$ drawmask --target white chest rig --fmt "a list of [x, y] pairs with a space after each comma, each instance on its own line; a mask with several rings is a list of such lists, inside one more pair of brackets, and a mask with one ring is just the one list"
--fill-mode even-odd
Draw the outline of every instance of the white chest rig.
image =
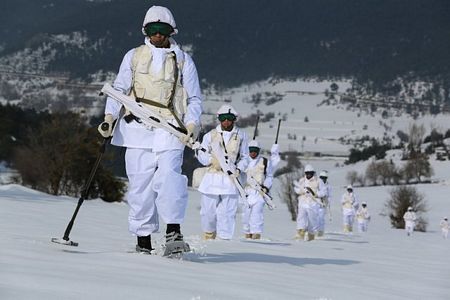
[[346, 208], [350, 209], [353, 208], [354, 198], [353, 200], [353, 195], [347, 193], [345, 194], [344, 195], [344, 200], [343, 207]]
[[304, 177], [303, 178], [302, 176], [301, 181], [303, 181], [304, 187], [308, 187], [312, 189], [315, 195], [319, 194], [318, 193], [319, 182], [317, 178], [316, 177], [312, 177], [312, 178], [308, 180]]
[[[238, 161], [240, 151], [241, 139], [237, 132], [233, 132], [231, 137], [226, 146], [222, 135], [223, 134], [214, 129], [211, 132], [211, 143], [219, 143], [222, 147], [223, 148], [226, 155], [228, 155], [229, 160], [232, 164], [236, 164], [237, 159]], [[211, 167], [209, 171], [215, 171]], [[214, 153], [212, 153], [212, 156], [214, 156]], [[220, 170], [215, 170], [216, 171], [222, 171]]]
[[248, 169], [246, 173], [248, 177], [252, 177], [259, 183], [257, 184], [263, 185], [265, 178], [266, 173], [267, 161], [264, 157], [259, 157], [258, 160], [254, 166]]
[[176, 119], [181, 128], [181, 121], [187, 110], [187, 93], [182, 84], [182, 77], [181, 73], [184, 63], [184, 57], [177, 62], [177, 58], [175, 52], [168, 53], [163, 64], [161, 69], [157, 74], [153, 74], [150, 70], [152, 59], [152, 51], [146, 44], [136, 48], [132, 61], [133, 82], [130, 96], [134, 97], [136, 101], [141, 102], [154, 111], [158, 113], [167, 119]]

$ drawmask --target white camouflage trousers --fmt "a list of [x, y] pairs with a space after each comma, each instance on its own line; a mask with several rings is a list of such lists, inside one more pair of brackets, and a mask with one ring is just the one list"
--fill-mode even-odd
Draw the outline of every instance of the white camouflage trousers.
[[359, 220], [357, 221], [358, 225], [358, 231], [361, 232], [367, 232], [368, 226], [368, 221], [366, 220]]
[[314, 204], [308, 203], [305, 201], [299, 201], [298, 211], [297, 216], [297, 229], [303, 229], [307, 231], [308, 233], [313, 234], [317, 231], [318, 225], [318, 219], [317, 208], [318, 204]]
[[201, 201], [201, 207], [200, 211], [201, 219], [201, 224], [203, 232], [216, 232], [218, 238], [228, 240], [232, 239], [234, 232], [238, 201], [238, 195], [222, 195], [202, 194]]
[[128, 191], [126, 197], [129, 207], [129, 231], [138, 236], [146, 236], [159, 230], [159, 215], [166, 224], [179, 224], [183, 223], [187, 204], [187, 177], [181, 174], [181, 168], [183, 157], [183, 150], [173, 150], [158, 152], [155, 153], [148, 149], [127, 148], [125, 156], [126, 170], [129, 181]]
[[405, 221], [405, 230], [408, 236], [412, 235], [414, 230], [415, 224], [415, 222], [413, 221]]
[[243, 232], [246, 234], [251, 233], [253, 234], [257, 233], [261, 234], [263, 232], [264, 222], [264, 205], [265, 203], [261, 195], [254, 193], [248, 193], [248, 202], [250, 203], [250, 207], [247, 203], [242, 203], [242, 218]]
[[317, 230], [322, 232], [326, 231], [324, 230], [325, 226], [325, 219], [327, 208], [320, 206], [318, 206], [317, 211], [318, 221], [318, 225]]

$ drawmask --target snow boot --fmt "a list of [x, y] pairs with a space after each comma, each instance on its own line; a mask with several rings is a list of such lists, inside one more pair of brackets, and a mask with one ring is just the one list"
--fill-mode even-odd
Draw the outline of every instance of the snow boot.
[[216, 232], [204, 232], [203, 237], [204, 240], [214, 240], [216, 237]]
[[252, 234], [250, 233], [246, 233], [245, 236], [246, 239], [252, 239]]
[[307, 240], [307, 241], [311, 241], [315, 239], [315, 235], [313, 233], [309, 233], [308, 231]]
[[261, 234], [257, 233], [254, 234], [253, 233], [251, 238], [254, 240], [257, 240], [261, 239]]
[[154, 251], [151, 244], [151, 235], [147, 235], [149, 236], [144, 236], [142, 237], [138, 236], [137, 239], [136, 252], [142, 253], [145, 254], [153, 254], [152, 251]]
[[295, 239], [302, 240], [304, 240], [306, 231], [304, 230], [306, 229], [297, 229], [297, 233], [295, 237]]
[[344, 233], [346, 233], [350, 232], [350, 226], [348, 225], [344, 225]]
[[324, 233], [323, 231], [318, 231], [317, 233], [317, 237], [323, 237]]

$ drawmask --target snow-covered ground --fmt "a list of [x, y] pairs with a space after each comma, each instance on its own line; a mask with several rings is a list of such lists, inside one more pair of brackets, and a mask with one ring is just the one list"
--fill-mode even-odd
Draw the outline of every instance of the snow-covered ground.
[[[368, 162], [360, 162], [354, 165], [343, 166], [344, 157], [302, 157], [302, 164], [311, 163], [317, 170], [328, 169], [333, 190], [332, 216], [323, 239], [310, 242], [294, 241], [295, 223], [291, 221], [286, 205], [277, 198], [277, 180], [273, 192], [278, 208], [273, 211], [265, 210], [266, 224], [262, 240], [258, 242], [243, 240], [240, 231], [240, 218], [238, 214], [235, 238], [230, 241], [202, 241], [199, 210], [200, 194], [190, 189], [186, 221], [182, 228], [185, 237], [195, 252], [186, 255], [182, 261], [133, 253], [136, 239], [127, 232], [127, 219], [128, 209], [125, 203], [106, 203], [100, 200], [84, 201], [71, 234], [73, 240], [80, 243], [79, 247], [68, 247], [49, 242], [52, 237], [61, 237], [77, 203], [77, 199], [47, 195], [11, 183], [11, 170], [0, 165], [0, 194], [0, 299], [278, 299], [450, 299], [450, 240], [442, 240], [438, 223], [445, 216], [450, 216], [450, 161], [431, 161], [435, 173], [432, 184], [415, 185], [425, 196], [429, 208], [426, 217], [429, 222], [428, 233], [416, 233], [409, 239], [402, 230], [391, 229], [388, 217], [380, 215], [392, 187], [356, 187], [355, 191], [360, 201], [366, 201], [372, 216], [368, 234], [342, 234], [341, 214], [338, 202], [344, 190], [346, 173], [352, 169], [363, 174]], [[325, 99], [324, 92], [332, 82], [295, 81], [274, 83], [266, 82], [225, 91], [219, 94], [206, 93], [205, 112], [214, 113], [224, 100], [229, 100], [244, 117], [259, 109], [263, 112], [274, 112], [276, 117], [269, 122], [259, 124], [261, 142], [267, 150], [274, 141], [277, 119], [286, 113], [288, 119], [282, 123], [279, 142], [282, 151], [293, 150], [345, 156], [353, 145], [342, 145], [337, 138], [368, 135], [382, 138], [385, 131], [379, 114], [357, 116], [357, 112], [334, 106], [316, 106]], [[271, 106], [261, 104], [257, 108], [246, 102], [257, 92], [282, 93], [284, 99]], [[418, 123], [424, 124], [428, 132], [433, 128], [448, 130], [448, 115], [424, 116]], [[398, 129], [408, 133], [408, 127], [414, 120], [405, 115], [383, 121], [393, 127], [389, 134], [394, 135]], [[400, 154], [396, 151], [390, 151], [388, 157], [399, 163]], [[338, 82], [341, 92], [349, 87], [347, 82]], [[214, 119], [214, 115], [205, 115], [202, 120], [207, 123]], [[288, 139], [288, 134], [296, 134], [297, 140]], [[249, 135], [253, 135], [253, 128], [245, 128]], [[162, 239], [162, 232], [153, 238]]]
[[[438, 224], [442, 217], [450, 215], [449, 180], [434, 184], [418, 185], [419, 192], [425, 193], [430, 209], [426, 216], [429, 222], [429, 231], [424, 233], [417, 232], [410, 238], [402, 230], [391, 229], [388, 217], [379, 216], [391, 187], [377, 187], [355, 188], [360, 201], [366, 201], [372, 215], [368, 233], [348, 235], [342, 234], [340, 209], [337, 201], [343, 191], [342, 177], [331, 171], [333, 187], [332, 220], [328, 225], [324, 239], [308, 242], [294, 241], [295, 223], [291, 221], [286, 206], [277, 199], [278, 209], [265, 212], [266, 223], [263, 240], [256, 242], [241, 239], [239, 215], [235, 237], [230, 241], [201, 241], [198, 192], [190, 190], [186, 221], [182, 228], [186, 238], [195, 252], [186, 255], [182, 261], [133, 253], [136, 239], [127, 232], [127, 205], [123, 203], [106, 203], [100, 200], [84, 201], [70, 237], [80, 243], [79, 247], [64, 246], [50, 242], [51, 237], [61, 237], [78, 199], [51, 196], [13, 184], [0, 186], [0, 299], [237, 299], [450, 299], [450, 240], [441, 239]], [[161, 232], [155, 239], [163, 237]]]

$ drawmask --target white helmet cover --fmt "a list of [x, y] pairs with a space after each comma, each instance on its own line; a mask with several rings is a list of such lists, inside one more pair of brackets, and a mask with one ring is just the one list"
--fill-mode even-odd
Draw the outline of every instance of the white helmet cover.
[[305, 174], [307, 172], [315, 172], [314, 168], [311, 166], [313, 165], [307, 164], [304, 169]]
[[251, 140], [248, 145], [250, 147], [252, 147], [261, 148], [259, 142], [256, 140]]
[[319, 175], [319, 177], [327, 177], [328, 179], [328, 172], [326, 170], [322, 170]]
[[175, 20], [170, 10], [165, 7], [159, 6], [153, 6], [148, 9], [143, 22], [142, 31], [143, 34], [146, 35], [144, 28], [148, 23], [159, 22], [169, 24], [174, 30], [175, 31], [171, 34], [173, 35], [178, 33]]
[[225, 104], [221, 106], [217, 112], [217, 115], [224, 114], [232, 114], [236, 116], [237, 118], [238, 114], [237, 112], [231, 105]]

